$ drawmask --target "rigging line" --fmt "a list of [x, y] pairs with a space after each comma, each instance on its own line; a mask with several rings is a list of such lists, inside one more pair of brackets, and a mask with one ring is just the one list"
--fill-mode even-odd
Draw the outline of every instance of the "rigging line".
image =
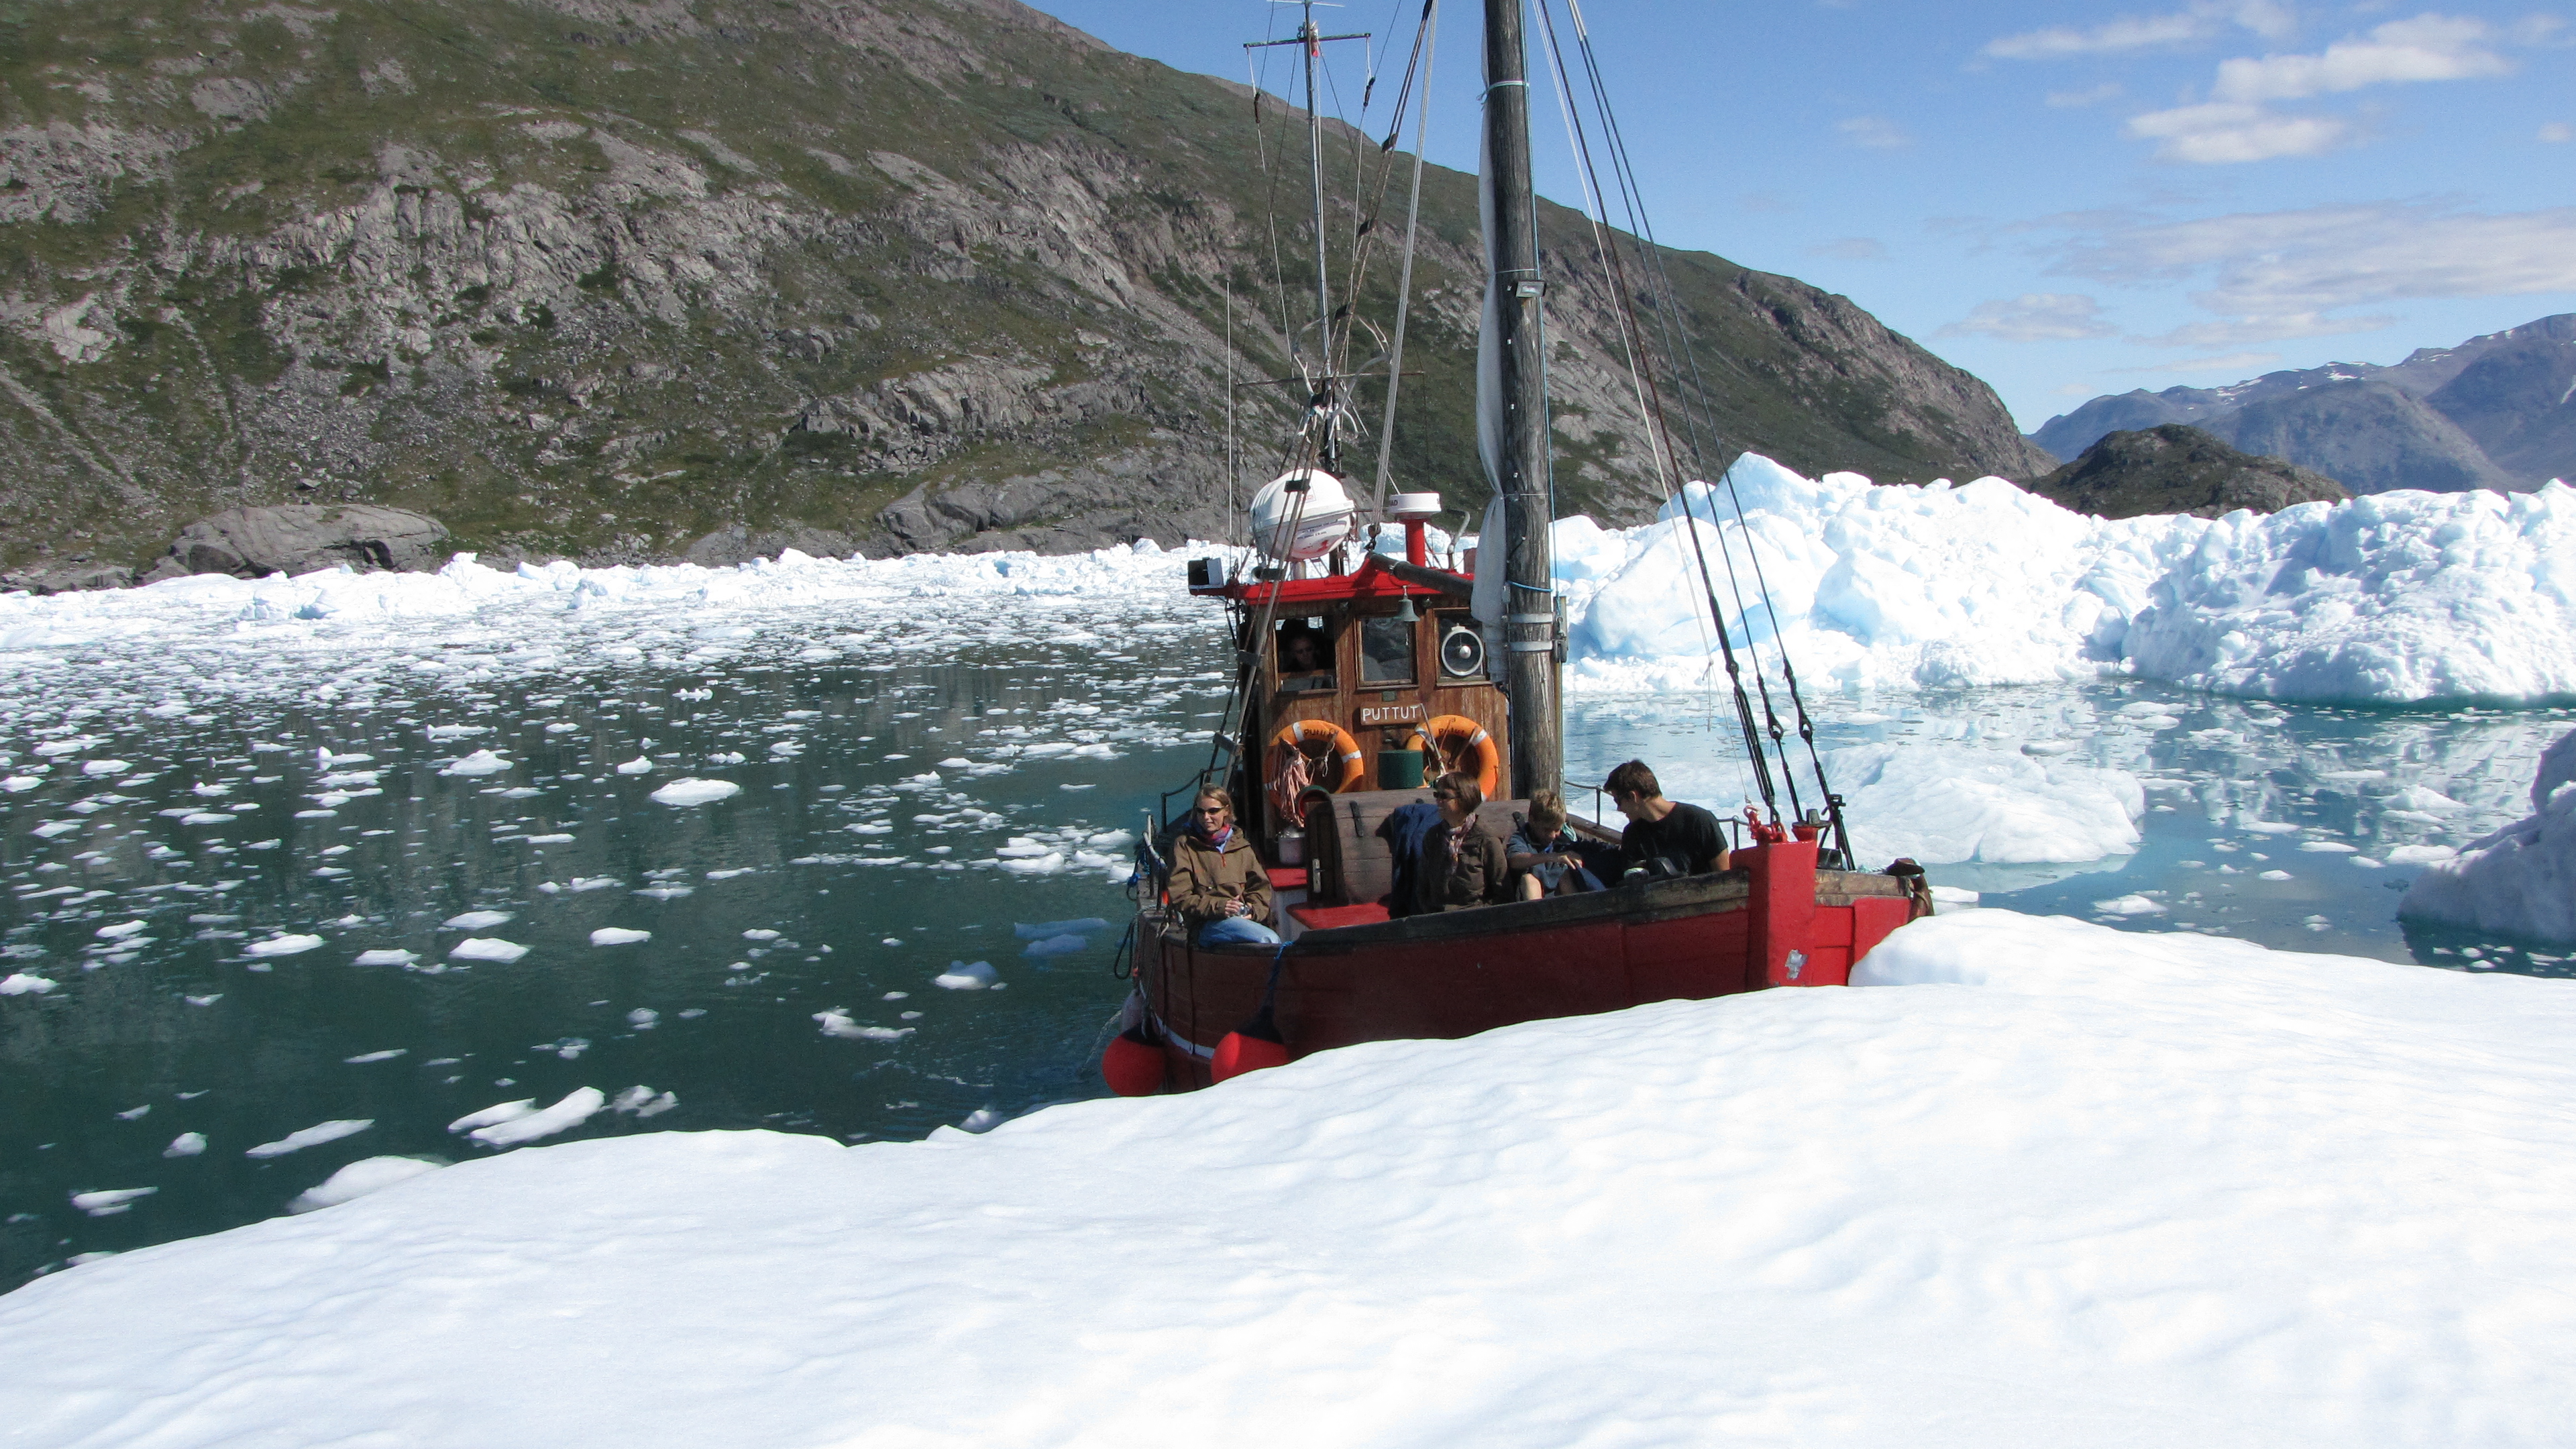
[[[1658, 288], [1659, 311], [1664, 313], [1668, 338], [1671, 334], [1671, 315], [1677, 312], [1677, 297], [1644, 209], [1642, 190], [1635, 180], [1633, 164], [1624, 142], [1580, 10], [1580, 0], [1567, 0], [1590, 82], [1603, 119], [1605, 136], [1632, 220], [1633, 234], [1641, 238], [1641, 252], [1647, 257]], [[1849, 860], [1850, 846], [1840, 798], [1832, 791], [1816, 744], [1813, 721], [1795, 677], [1794, 665], [1758, 553], [1752, 548], [1739, 493], [1730, 467], [1721, 479], [1726, 483], [1766, 613], [1772, 625], [1772, 636], [1802, 743], [1806, 748], [1819, 792], [1832, 817], [1837, 845]], [[1789, 771], [1780, 727], [1769, 698], [1767, 687], [1756, 670], [1774, 743], [1782, 753], [1784, 774], [1788, 775], [1794, 809], [1799, 805], [1793, 772]], [[1695, 350], [1684, 333], [1679, 351], [1690, 358], [1694, 383], [1699, 381]], [[1711, 497], [1711, 520], [1715, 522], [1715, 498]], [[1707, 401], [1703, 385], [1700, 400]]]
[[[1551, 73], [1585, 201], [1585, 215], [1605, 278], [1615, 276], [1615, 265], [1605, 233], [1606, 208], [1589, 152], [1588, 141], [1573, 110], [1571, 88], [1553, 26], [1553, 18], [1542, 4], [1541, 22], [1546, 26]], [[1639, 370], [1639, 343], [1620, 299], [1614, 296], [1611, 312], [1620, 325], [1619, 337], [1641, 423], [1648, 427], [1649, 450], [1659, 489], [1667, 499], [1672, 498], [1674, 484], [1668, 439], [1660, 448]], [[1704, 660], [1709, 652], [1709, 630], [1696, 611], [1692, 612]], [[1710, 585], [1710, 616], [1722, 633], [1724, 624]], [[1703, 669], [1703, 685], [1714, 695], [1716, 686], [1713, 674]], [[1747, 749], [1758, 751], [1758, 741], [1748, 736]]]
[[1280, 334], [1290, 365], [1296, 365], [1296, 334], [1289, 324], [1284, 260], [1279, 232], [1277, 195], [1281, 168], [1272, 166], [1268, 141], [1261, 114], [1263, 97], [1262, 74], [1269, 52], [1265, 49], [1257, 53], [1247, 51], [1254, 92], [1254, 127], [1258, 167], [1268, 185], [1263, 204], [1264, 221], [1269, 237], [1274, 291], [1280, 307]]
[[[1777, 798], [1761, 736], [1742, 686], [1741, 670], [1715, 589], [1686, 489], [1667, 493], [1682, 503], [1684, 530], [1688, 533], [1713, 624], [1717, 631], [1748, 755], [1754, 760], [1766, 808], [1778, 819]], [[1614, 290], [1613, 316], [1618, 320], [1623, 348], [1628, 349], [1632, 379], [1638, 382], [1650, 450], [1661, 449], [1657, 473], [1671, 486], [1661, 464], [1670, 454], [1670, 435], [1662, 415], [1661, 398], [1650, 371], [1637, 367], [1634, 319], [1629, 300], [1631, 294], [1615, 235], [1605, 242], [1596, 231], [1596, 245], [1603, 245]], [[1595, 195], [1599, 194], [1599, 181], [1584, 130], [1570, 107], [1571, 86], [1565, 72], [1551, 7], [1542, 1], [1539, 8], [1555, 76], [1576, 147], [1578, 163]], [[1755, 684], [1762, 697], [1774, 751], [1781, 755], [1782, 773], [1790, 787], [1793, 811], [1799, 807], [1794, 778], [1790, 775], [1781, 730], [1755, 653]], [[1739, 623], [1745, 613], [1731, 558], [1720, 530], [1720, 556], [1736, 598]]]
[[[1697, 366], [1696, 351], [1683, 331], [1676, 338], [1678, 299], [1643, 205], [1642, 188], [1636, 182], [1631, 159], [1616, 126], [1615, 113], [1580, 18], [1579, 0], [1566, 0], [1575, 16], [1587, 69], [1601, 111], [1635, 233], [1644, 239], [1642, 250], [1651, 261], [1668, 353], [1689, 358], [1692, 380], [1699, 385], [1701, 404], [1707, 406], [1706, 391]], [[1816, 740], [1813, 718], [1804, 703], [1785, 636], [1758, 552], [1750, 547], [1750, 535], [1731, 465], [1720, 478], [1726, 485], [1765, 609], [1800, 739], [1810, 759], [1810, 767], [1835, 833], [1835, 843], [1848, 864], [1852, 857], [1842, 799], [1833, 791]], [[1770, 728], [1776, 747], [1782, 747], [1784, 773], [1789, 774], [1794, 809], [1798, 804], [1793, 772], [1788, 770], [1779, 724], [1773, 715]], [[1771, 709], [1766, 683], [1762, 688], [1767, 715]], [[1715, 522], [1716, 504], [1712, 489], [1711, 516]], [[1685, 397], [1685, 418], [1691, 417]]]
[[[1372, 516], [1383, 521], [1391, 466], [1391, 458], [1414, 262], [1428, 118], [1432, 57], [1436, 52], [1436, 0], [1425, 0], [1415, 42], [1415, 55], [1421, 58], [1421, 75], [1424, 103], [1417, 115], [1411, 193], [1400, 278], [1384, 414], [1381, 422]], [[1406, 76], [1395, 103], [1397, 127], [1413, 86], [1414, 68], [1409, 60]]]

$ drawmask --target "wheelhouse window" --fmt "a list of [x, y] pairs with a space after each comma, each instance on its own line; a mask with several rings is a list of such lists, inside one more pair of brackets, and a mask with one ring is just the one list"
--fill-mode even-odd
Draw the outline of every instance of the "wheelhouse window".
[[1274, 631], [1274, 654], [1281, 692], [1330, 691], [1336, 687], [1333, 640], [1322, 618], [1282, 620]]
[[1360, 621], [1360, 678], [1363, 686], [1410, 684], [1417, 679], [1415, 622], [1391, 617], [1372, 617]]

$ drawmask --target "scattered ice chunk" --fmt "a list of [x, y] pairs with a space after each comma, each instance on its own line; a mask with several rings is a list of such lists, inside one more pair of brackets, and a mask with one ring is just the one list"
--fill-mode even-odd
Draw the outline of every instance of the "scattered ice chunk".
[[376, 1051], [362, 1054], [343, 1059], [344, 1064], [367, 1064], [396, 1059], [406, 1055], [408, 1049], [397, 1048]]
[[438, 772], [446, 776], [477, 777], [504, 772], [514, 767], [513, 762], [489, 750], [479, 750], [455, 761]]
[[2257, 878], [2261, 880], [2277, 882], [2290, 880], [2294, 878], [2289, 871], [2278, 869], [2272, 869], [2260, 873]]
[[158, 1186], [152, 1187], [101, 1190], [71, 1193], [69, 1198], [71, 1205], [92, 1217], [104, 1217], [127, 1212], [134, 1201], [159, 1191]]
[[678, 1105], [675, 1093], [668, 1091], [657, 1094], [648, 1086], [638, 1084], [619, 1094], [610, 1105], [618, 1112], [648, 1118], [669, 1111]]
[[778, 930], [762, 928], [745, 929], [741, 934], [743, 939], [762, 942], [777, 940], [782, 935]]
[[36, 789], [43, 783], [40, 778], [22, 775], [12, 775], [0, 780], [0, 789], [10, 793], [22, 793]]
[[2382, 852], [2383, 861], [2390, 866], [2415, 865], [2427, 865], [2454, 860], [2461, 852], [2455, 847], [2439, 844], [2399, 845]]
[[615, 773], [622, 775], [639, 775], [650, 773], [654, 767], [652, 761], [647, 757], [639, 755], [636, 759], [615, 765]]
[[488, 1146], [504, 1147], [518, 1145], [556, 1134], [581, 1124], [605, 1106], [605, 1095], [596, 1088], [582, 1086], [549, 1107], [472, 1129], [469, 1135], [473, 1140]]
[[1089, 937], [1069, 933], [1027, 943], [1023, 950], [1023, 956], [1040, 959], [1079, 953], [1089, 949]]
[[97, 928], [94, 935], [102, 939], [119, 939], [139, 934], [148, 928], [146, 921], [138, 919]]
[[407, 966], [419, 960], [419, 955], [408, 950], [396, 948], [376, 948], [360, 952], [354, 959], [353, 964], [361, 966]]
[[529, 947], [498, 938], [470, 937], [450, 949], [448, 954], [451, 959], [505, 963], [514, 962], [528, 954]]
[[996, 983], [997, 973], [990, 961], [972, 962], [952, 961], [948, 970], [933, 978], [932, 985], [951, 990], [982, 990], [991, 988]]
[[162, 1155], [166, 1158], [181, 1158], [201, 1155], [207, 1150], [208, 1140], [201, 1132], [189, 1131], [179, 1135], [166, 1147]]
[[822, 1034], [833, 1037], [880, 1042], [894, 1042], [914, 1033], [915, 1028], [890, 1028], [857, 1024], [841, 1007], [813, 1014], [812, 1018], [821, 1024]]
[[0, 980], [0, 996], [10, 996], [49, 993], [57, 988], [57, 983], [49, 979], [22, 972], [15, 972]]
[[2357, 848], [2349, 843], [2319, 839], [2311, 839], [2300, 843], [2299, 848], [2302, 852], [2346, 854], [2353, 853]]
[[968, 1133], [981, 1134], [999, 1125], [1004, 1119], [998, 1111], [988, 1107], [975, 1110], [957, 1124], [959, 1129]]
[[209, 1007], [222, 999], [223, 992], [203, 995], [187, 995], [182, 998], [188, 1005], [200, 1007]]
[[83, 766], [83, 775], [94, 777], [125, 773], [133, 767], [127, 761], [109, 759], [98, 759], [85, 762]]
[[288, 933], [276, 936], [266, 940], [250, 943], [243, 948], [246, 955], [259, 958], [272, 958], [298, 954], [319, 948], [326, 943], [320, 935]]
[[451, 1134], [466, 1132], [519, 1119], [536, 1112], [533, 1099], [523, 1099], [516, 1101], [497, 1104], [459, 1118], [449, 1124], [447, 1129]]
[[2094, 902], [2094, 909], [2105, 914], [2121, 916], [2134, 916], [2165, 913], [2168, 907], [2142, 894], [2133, 893], [2112, 899]]
[[640, 943], [652, 939], [652, 932], [648, 930], [614, 927], [601, 927], [590, 932], [590, 942], [595, 946], [610, 946]]
[[527, 843], [534, 845], [569, 843], [576, 839], [575, 835], [568, 833], [551, 833], [526, 837]]
[[324, 1122], [292, 1132], [284, 1138], [247, 1149], [244, 1155], [256, 1159], [273, 1158], [347, 1137], [370, 1128], [374, 1119], [339, 1119]]
[[651, 1030], [657, 1026], [660, 1018], [659, 1012], [653, 1009], [640, 1007], [629, 1011], [626, 1017], [628, 1024], [637, 1031]]
[[121, 1120], [130, 1121], [139, 1120], [151, 1111], [151, 1104], [148, 1103], [113, 1114]]
[[515, 913], [510, 911], [483, 909], [465, 912], [447, 919], [442, 924], [443, 929], [470, 931], [480, 931], [503, 924], [515, 919]]
[[685, 777], [660, 788], [651, 794], [652, 799], [666, 806], [685, 807], [704, 805], [729, 798], [740, 793], [741, 787], [735, 782]]
[[381, 1156], [362, 1159], [345, 1165], [320, 1184], [299, 1195], [288, 1204], [289, 1213], [299, 1214], [337, 1205], [438, 1169], [442, 1163], [402, 1156]]

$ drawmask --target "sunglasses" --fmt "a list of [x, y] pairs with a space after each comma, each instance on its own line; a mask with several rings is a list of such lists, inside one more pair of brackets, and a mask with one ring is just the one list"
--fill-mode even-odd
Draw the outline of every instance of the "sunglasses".
[[1224, 807], [1197, 807], [1193, 813], [1205, 815], [1220, 815], [1226, 813]]

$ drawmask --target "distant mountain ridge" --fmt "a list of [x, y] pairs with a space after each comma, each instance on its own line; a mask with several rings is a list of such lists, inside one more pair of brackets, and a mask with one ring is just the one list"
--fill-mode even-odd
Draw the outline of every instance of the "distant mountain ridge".
[[[1009, 0], [0, 0], [0, 562], [148, 564], [192, 518], [285, 501], [376, 504], [438, 518], [464, 549], [609, 562], [775, 549], [1082, 548], [1125, 539], [1225, 535], [1229, 416], [1247, 483], [1262, 482], [1303, 402], [1280, 379], [1311, 267], [1294, 204], [1273, 228], [1261, 157], [1304, 154], [1298, 119], [1240, 86], [1129, 56]], [[1848, 299], [1703, 253], [1665, 252], [1685, 330], [1695, 338], [1724, 449], [1753, 448], [1809, 473], [1851, 468], [1891, 482], [2047, 469], [1988, 386], [1890, 331]], [[1622, 370], [1614, 288], [1579, 212], [1541, 204], [1559, 506], [1620, 524], [1650, 517], [1663, 492]], [[1473, 508], [1485, 493], [1470, 413], [1482, 268], [1473, 177], [1428, 169], [1395, 479]], [[1392, 320], [1394, 260], [1381, 245], [1361, 310]], [[1329, 223], [1340, 287], [1356, 219], [1340, 204]], [[1376, 137], [1330, 132], [1342, 177]]]
[[2555, 315], [2446, 348], [2421, 348], [2398, 364], [2336, 363], [2313, 369], [2278, 371], [2224, 388], [2173, 388], [2098, 397], [2038, 428], [2031, 440], [2061, 459], [2073, 459], [2108, 433], [2188, 423], [2245, 452], [2278, 457], [2336, 478], [2357, 494], [2412, 487], [2429, 491], [2526, 490], [2554, 478], [2576, 478], [2576, 313]]

